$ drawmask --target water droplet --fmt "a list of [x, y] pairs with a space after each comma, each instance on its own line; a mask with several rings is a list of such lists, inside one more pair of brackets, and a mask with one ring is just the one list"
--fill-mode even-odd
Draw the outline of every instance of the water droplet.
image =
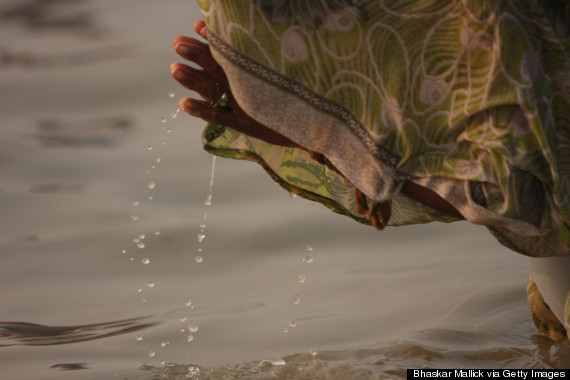
[[130, 261], [133, 262], [134, 260], [134, 258], [132, 257], [130, 257]]
[[166, 123], [166, 121], [167, 121], [165, 117], [161, 117], [160, 121], [162, 122], [160, 123]]
[[205, 201], [204, 200], [204, 204], [207, 206], [210, 206], [212, 202], [212, 200], [213, 194], [209, 193], [208, 195], [207, 193], [207, 197]]
[[150, 263], [150, 259], [148, 258], [143, 258], [141, 261], [142, 263], [146, 265]]
[[307, 245], [306, 249], [309, 251], [313, 251], [313, 247], [311, 245]]
[[183, 333], [186, 331], [184, 328], [179, 329], [180, 332]]
[[169, 92], [168, 93], [169, 98], [173, 98], [175, 95], [175, 93], [171, 91]]
[[200, 228], [205, 229], [206, 228], [206, 224], [200, 224]]
[[161, 145], [166, 145], [166, 141], [162, 141], [164, 142], [161, 142]]
[[186, 322], [187, 321], [187, 317], [182, 317], [180, 320], [180, 322]]
[[314, 358], [317, 354], [317, 351], [313, 349], [313, 350], [310, 351], [310, 353]]
[[170, 116], [173, 120], [174, 119], [177, 117], [178, 113], [177, 109], [175, 109], [171, 111]]
[[198, 325], [194, 324], [190, 324], [189, 326], [188, 324], [188, 330], [193, 333], [196, 333], [199, 329]]
[[148, 147], [147, 145], [147, 150], [152, 151], [153, 149], [153, 147], [149, 145]]
[[190, 307], [192, 303], [189, 299], [187, 302], [186, 300], [185, 304], [184, 302], [185, 306]]
[[142, 240], [145, 239], [146, 235], [145, 237], [145, 234], [139, 234], [139, 238]]
[[187, 342], [192, 342], [194, 340], [194, 336], [192, 335], [188, 335], [187, 338]]
[[201, 256], [197, 256], [196, 255], [195, 260], [197, 263], [202, 263], [203, 261], [203, 257]]
[[126, 254], [127, 250], [123, 249], [122, 252], [124, 254]]
[[140, 293], [142, 292], [142, 288], [137, 288], [137, 292]]
[[282, 331], [283, 333], [287, 333], [289, 330], [287, 328], [283, 328]]
[[138, 200], [133, 202], [133, 206], [135, 206], [135, 207], [139, 205], [140, 203]]
[[141, 301], [142, 303], [146, 303], [148, 301], [146, 299], [142, 299]]
[[136, 338], [137, 341], [142, 341], [143, 340], [143, 336], [141, 335], [137, 335]]
[[151, 358], [155, 356], [157, 354], [155, 352], [151, 350], [150, 352], [149, 350], [149, 357], [151, 357]]
[[140, 239], [138, 238], [134, 238], [133, 241], [135, 243], [139, 243], [140, 241]]
[[296, 321], [290, 321], [289, 324], [290, 327], [296, 327], [297, 325]]
[[203, 233], [199, 233], [198, 235], [197, 233], [198, 242], [202, 242], [205, 238], [207, 236]]
[[147, 185], [147, 188], [151, 190], [155, 188], [156, 186], [156, 182], [154, 181], [149, 181]]
[[299, 275], [298, 280], [299, 283], [304, 283], [306, 281], [306, 277], [304, 273], [303, 273]]
[[[140, 250], [141, 249], [145, 248], [145, 243], [143, 242], [139, 242], [138, 244], [137, 242], [137, 246]], [[144, 261], [143, 262], [144, 264]]]
[[153, 200], [153, 196], [148, 196], [147, 199], [149, 200]]
[[292, 297], [292, 298], [294, 305], [298, 305], [300, 303], [300, 299], [301, 300], [299, 295], [295, 295], [293, 296]]
[[151, 281], [150, 281], [146, 283], [147, 287], [152, 288], [155, 286], [155, 283]]
[[133, 221], [137, 221], [139, 218], [138, 216], [133, 214], [132, 216], [131, 214], [131, 218]]
[[156, 157], [156, 163], [160, 163], [162, 160], [160, 157]]
[[166, 132], [168, 133], [166, 134], [171, 134], [172, 130], [171, 128], [167, 128]]
[[297, 194], [296, 194], [292, 192], [289, 193], [290, 197], [291, 198], [293, 199], [297, 197]]
[[304, 257], [303, 260], [304, 263], [312, 263], [314, 259], [312, 255], [308, 255]]
[[204, 250], [201, 248], [197, 248], [197, 252], [201, 252]]
[[156, 167], [156, 165], [152, 165], [151, 168], [151, 169], [155, 169]]
[[162, 347], [166, 347], [167, 346], [167, 342], [164, 342], [164, 341], [160, 343], [161, 348]]

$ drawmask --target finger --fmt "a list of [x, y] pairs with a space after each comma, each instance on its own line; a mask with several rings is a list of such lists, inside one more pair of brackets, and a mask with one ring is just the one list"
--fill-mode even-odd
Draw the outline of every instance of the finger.
[[196, 92], [203, 98], [208, 101], [212, 102], [220, 98], [224, 90], [224, 87], [220, 85], [209, 76], [206, 72], [192, 68], [188, 66], [178, 63], [173, 63], [170, 68], [172, 76], [183, 86], [188, 89]]
[[194, 28], [195, 32], [205, 39], [207, 39], [207, 29], [204, 20], [199, 20], [194, 24]]
[[238, 116], [230, 110], [227, 110], [213, 106], [206, 102], [190, 98], [184, 98], [186, 99], [181, 99], [179, 103], [180, 109], [191, 115], [202, 119], [207, 122], [227, 126], [239, 130], [240, 121]]
[[217, 81], [223, 84], [227, 84], [227, 80], [222, 68], [219, 65], [213, 58], [209, 49], [208, 45], [195, 39], [182, 36], [178, 36], [173, 40], [173, 44], [177, 53], [183, 58], [195, 63], [201, 67], [207, 72]]

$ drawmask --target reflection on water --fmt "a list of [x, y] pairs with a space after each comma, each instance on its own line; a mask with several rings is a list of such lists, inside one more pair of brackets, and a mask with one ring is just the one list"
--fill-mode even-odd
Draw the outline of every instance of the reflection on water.
[[158, 324], [150, 317], [141, 317], [124, 320], [86, 325], [68, 326], [48, 326], [30, 323], [20, 322], [0, 322], [0, 347], [19, 345], [33, 346], [56, 345], [74, 343], [106, 338], [113, 336], [130, 333], [150, 327]]
[[83, 8], [87, 0], [32, 0], [30, 1], [20, 1], [8, 7], [0, 8], [0, 19], [4, 22], [15, 22], [27, 28], [34, 29], [46, 29], [52, 31], [63, 31], [73, 33], [83, 33], [91, 35], [99, 33], [99, 29], [96, 25], [92, 14]]
[[122, 115], [116, 116], [102, 117], [78, 120], [46, 119], [39, 121], [37, 127], [38, 132], [34, 136], [43, 146], [50, 147], [80, 147], [84, 146], [103, 147], [108, 148], [116, 145], [125, 138], [128, 132], [130, 132], [133, 126], [133, 122], [130, 117]]

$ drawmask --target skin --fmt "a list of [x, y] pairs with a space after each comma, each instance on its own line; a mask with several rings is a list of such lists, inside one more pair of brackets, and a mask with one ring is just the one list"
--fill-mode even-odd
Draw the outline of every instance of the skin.
[[[198, 65], [200, 70], [181, 63], [173, 63], [170, 68], [171, 74], [182, 86], [199, 94], [202, 99], [188, 97], [181, 99], [179, 103], [180, 109], [192, 116], [200, 118], [210, 123], [224, 125], [248, 135], [265, 141], [275, 145], [286, 146], [304, 149], [303, 147], [259, 123], [243, 111], [231, 94], [229, 82], [224, 72], [211, 55], [208, 44], [193, 38], [178, 35], [173, 41], [175, 51], [184, 59]], [[443, 213], [463, 219], [455, 207], [431, 190], [409, 181], [405, 181], [401, 190], [403, 194], [431, 208]], [[372, 224], [379, 229], [383, 229], [386, 225], [390, 216], [390, 206], [389, 202], [374, 203], [357, 189], [355, 197], [359, 214], [370, 218]], [[194, 29], [198, 35], [207, 40], [207, 28], [203, 20], [195, 22]], [[225, 91], [228, 96], [227, 103], [223, 108], [215, 105]]]

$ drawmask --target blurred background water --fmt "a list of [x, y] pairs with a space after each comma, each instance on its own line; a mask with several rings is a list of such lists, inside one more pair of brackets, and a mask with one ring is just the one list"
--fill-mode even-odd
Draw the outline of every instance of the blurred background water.
[[379, 232], [282, 191], [255, 164], [217, 159], [211, 207], [203, 204], [209, 190], [211, 159], [201, 148], [202, 122], [177, 113], [177, 99], [188, 94], [170, 79], [168, 65], [177, 59], [170, 44], [174, 35], [190, 35], [200, 12], [192, 0], [0, 0], [0, 179], [0, 373], [2, 379], [267, 379], [368, 379], [405, 377], [405, 368], [569, 368], [570, 348], [568, 341], [554, 343], [535, 334], [527, 309], [525, 287], [528, 274], [524, 258], [501, 247], [483, 228], [466, 224], [413, 226]]

